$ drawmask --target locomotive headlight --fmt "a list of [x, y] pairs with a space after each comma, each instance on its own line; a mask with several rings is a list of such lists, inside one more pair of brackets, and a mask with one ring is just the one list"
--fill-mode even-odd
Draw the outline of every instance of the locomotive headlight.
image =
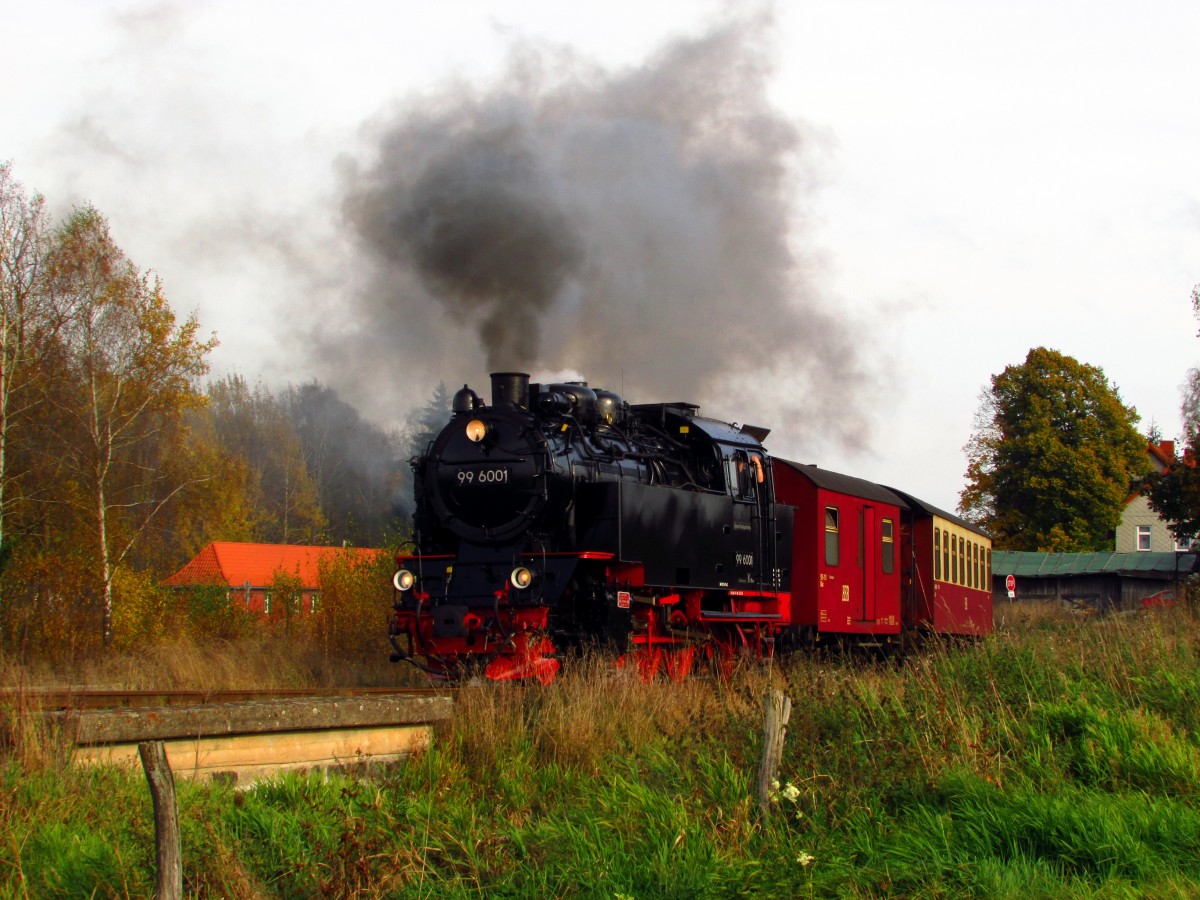
[[397, 590], [402, 592], [411, 589], [415, 583], [415, 576], [411, 571], [404, 569], [400, 569], [394, 574], [393, 581], [394, 586]]
[[533, 573], [528, 567], [517, 567], [510, 573], [510, 582], [512, 586], [518, 589], [526, 589], [531, 585], [533, 578]]
[[471, 419], [466, 426], [466, 435], [471, 442], [479, 443], [487, 436], [487, 426], [481, 419]]

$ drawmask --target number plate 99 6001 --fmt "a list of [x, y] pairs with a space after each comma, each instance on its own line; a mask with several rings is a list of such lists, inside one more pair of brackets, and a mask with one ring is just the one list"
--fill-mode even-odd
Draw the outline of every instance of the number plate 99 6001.
[[461, 486], [504, 484], [509, 482], [510, 471], [508, 467], [497, 467], [481, 469], [466, 469], [460, 470], [456, 473], [457, 483]]

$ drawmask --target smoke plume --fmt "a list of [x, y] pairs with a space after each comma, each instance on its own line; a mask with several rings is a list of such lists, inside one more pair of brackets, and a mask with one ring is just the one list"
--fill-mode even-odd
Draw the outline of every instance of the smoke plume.
[[769, 103], [771, 21], [767, 16], [721, 22], [704, 35], [671, 43], [640, 66], [613, 72], [588, 65], [566, 50], [516, 46], [506, 75], [493, 85], [450, 84], [435, 93], [409, 99], [368, 128], [369, 158], [344, 163], [344, 212], [371, 261], [369, 284], [342, 320], [355, 356], [334, 362], [384, 358], [397, 385], [415, 387], [417, 403], [438, 379], [453, 384], [490, 370], [573, 373], [595, 385], [621, 391], [632, 402], [686, 400], [702, 403], [709, 414], [780, 427], [785, 420], [809, 433], [799, 442], [811, 450], [819, 433], [852, 445], [865, 439], [859, 394], [873, 383], [855, 350], [854, 327], [835, 314], [816, 288], [817, 257], [793, 252], [805, 246], [803, 206], [810, 196], [806, 133]]

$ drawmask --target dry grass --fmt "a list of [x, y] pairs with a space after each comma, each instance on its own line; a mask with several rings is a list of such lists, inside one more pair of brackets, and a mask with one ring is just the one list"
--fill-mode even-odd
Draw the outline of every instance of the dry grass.
[[94, 690], [263, 689], [303, 686], [313, 682], [313, 677], [283, 642], [254, 640], [200, 642], [190, 637], [151, 644], [132, 652], [88, 655], [56, 665], [24, 665], [10, 660], [0, 665], [0, 689], [90, 689]]
[[456, 697], [454, 721], [443, 736], [455, 741], [468, 764], [489, 766], [514, 753], [526, 753], [535, 764], [564, 766], [583, 771], [593, 771], [604, 758], [662, 740], [682, 740], [694, 735], [723, 732], [731, 721], [755, 717], [769, 684], [779, 676], [769, 667], [749, 664], [739, 667], [727, 682], [702, 674], [677, 684], [663, 679], [644, 684], [633, 667], [617, 668], [611, 655], [592, 653], [568, 662], [560, 675], [550, 686], [494, 683], [478, 680], [463, 686]]

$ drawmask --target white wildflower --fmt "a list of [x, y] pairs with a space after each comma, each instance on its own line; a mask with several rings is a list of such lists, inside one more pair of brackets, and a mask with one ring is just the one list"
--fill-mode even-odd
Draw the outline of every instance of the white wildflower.
[[808, 853], [802, 851], [796, 858], [797, 863], [804, 867], [807, 867], [815, 861], [815, 857]]

